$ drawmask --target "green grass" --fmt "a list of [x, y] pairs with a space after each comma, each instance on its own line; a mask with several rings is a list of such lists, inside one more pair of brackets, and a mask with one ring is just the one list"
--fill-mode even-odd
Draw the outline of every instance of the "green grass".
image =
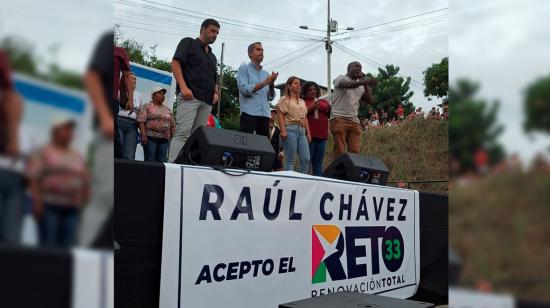
[[[448, 180], [448, 122], [421, 118], [407, 121], [397, 127], [372, 128], [362, 135], [362, 141], [361, 154], [380, 158], [390, 170], [389, 181], [394, 182], [400, 180], [404, 181], [433, 180]], [[432, 183], [430, 184], [417, 184], [411, 185], [411, 189], [430, 192], [447, 193], [448, 183]], [[325, 168], [332, 162], [333, 140], [329, 133], [329, 138], [327, 146], [327, 154], [324, 161]]]
[[520, 298], [527, 298], [550, 302], [550, 246], [547, 239], [550, 234], [550, 224], [547, 219], [550, 215], [550, 176], [541, 172], [528, 172], [514, 171], [503, 174], [491, 175], [484, 178], [472, 179], [465, 185], [453, 185], [450, 195], [450, 228], [449, 233], [450, 244], [462, 258], [463, 266], [461, 281], [464, 286], [474, 287], [477, 281], [482, 280], [490, 282], [497, 292], [511, 293]]

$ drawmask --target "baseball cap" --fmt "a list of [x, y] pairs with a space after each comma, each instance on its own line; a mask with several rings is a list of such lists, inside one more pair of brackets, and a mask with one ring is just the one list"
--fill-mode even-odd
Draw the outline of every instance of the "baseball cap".
[[151, 91], [151, 95], [160, 91], [163, 91], [164, 93], [164, 94], [168, 91], [165, 88], [161, 87], [154, 87]]
[[50, 123], [51, 130], [61, 126], [69, 125], [73, 127], [76, 125], [76, 121], [73, 119], [69, 117], [64, 116], [60, 116], [53, 118]]

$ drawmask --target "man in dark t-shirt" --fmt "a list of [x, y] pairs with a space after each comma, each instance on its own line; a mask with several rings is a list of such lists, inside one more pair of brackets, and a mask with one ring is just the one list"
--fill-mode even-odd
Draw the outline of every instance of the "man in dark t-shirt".
[[169, 161], [174, 162], [189, 137], [198, 127], [206, 125], [213, 104], [218, 102], [218, 90], [216, 82], [216, 68], [217, 60], [210, 46], [216, 40], [220, 27], [219, 23], [213, 19], [206, 19], [201, 25], [199, 37], [195, 39], [188, 37], [182, 39], [178, 45], [172, 60], [172, 71], [177, 82], [176, 95], [176, 132], [171, 141], [169, 153]]

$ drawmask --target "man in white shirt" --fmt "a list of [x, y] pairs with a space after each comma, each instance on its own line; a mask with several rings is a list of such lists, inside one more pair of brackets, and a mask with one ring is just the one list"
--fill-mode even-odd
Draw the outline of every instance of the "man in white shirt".
[[363, 66], [358, 62], [352, 62], [348, 64], [347, 74], [339, 76], [333, 82], [335, 87], [332, 98], [332, 108], [330, 118], [330, 130], [334, 139], [334, 158], [335, 158], [347, 151], [354, 153], [359, 153], [360, 149], [360, 144], [361, 128], [358, 116], [359, 103], [361, 99], [365, 102], [373, 104], [372, 88], [377, 84], [376, 79], [370, 78], [363, 78], [367, 76], [361, 71]]

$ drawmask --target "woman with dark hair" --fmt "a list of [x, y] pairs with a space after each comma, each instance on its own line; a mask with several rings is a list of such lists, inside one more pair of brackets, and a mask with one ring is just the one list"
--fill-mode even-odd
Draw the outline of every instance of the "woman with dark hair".
[[311, 165], [312, 165], [312, 174], [318, 176], [322, 175], [323, 169], [323, 161], [326, 148], [326, 143], [328, 136], [328, 124], [331, 105], [326, 99], [319, 99], [320, 93], [320, 87], [314, 82], [306, 82], [302, 88], [302, 96], [306, 105], [308, 113], [307, 117], [312, 139], [311, 143], [309, 145]]
[[306, 119], [307, 112], [307, 108], [304, 102], [300, 97], [301, 83], [299, 78], [292, 76], [287, 81], [285, 85], [285, 96], [281, 97], [277, 105], [277, 113], [281, 131], [280, 136], [284, 150], [284, 155], [285, 159], [284, 166], [284, 170], [293, 170], [296, 152], [300, 160], [300, 172], [307, 174], [309, 169], [310, 155], [308, 145], [311, 139], [308, 122]]

